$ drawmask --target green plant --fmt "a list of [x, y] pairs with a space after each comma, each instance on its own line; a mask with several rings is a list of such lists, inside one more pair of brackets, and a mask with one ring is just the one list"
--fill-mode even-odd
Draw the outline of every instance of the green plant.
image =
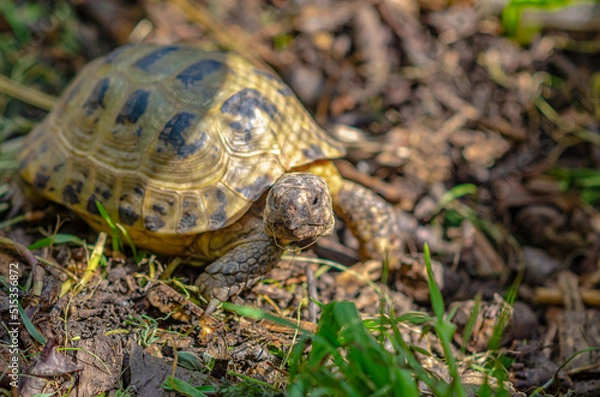
[[530, 23], [526, 24], [522, 21], [523, 14], [527, 11], [558, 11], [571, 5], [590, 3], [583, 0], [510, 0], [504, 9], [502, 15], [502, 20], [506, 34], [511, 37], [524, 44], [529, 43], [535, 34], [539, 33], [542, 27], [537, 24]]

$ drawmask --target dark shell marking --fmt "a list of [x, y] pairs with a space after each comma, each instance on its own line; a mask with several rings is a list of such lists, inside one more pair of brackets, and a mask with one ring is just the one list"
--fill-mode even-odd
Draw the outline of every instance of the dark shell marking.
[[152, 207], [153, 210], [161, 215], [167, 215], [167, 211], [164, 206], [158, 204], [154, 204]]
[[135, 91], [130, 95], [125, 104], [121, 109], [116, 119], [116, 124], [124, 124], [127, 122], [135, 124], [138, 120], [145, 112], [147, 108], [148, 103], [148, 99], [150, 95], [150, 91], [140, 89]]
[[247, 88], [239, 91], [233, 95], [221, 105], [221, 112], [225, 114], [240, 115], [245, 118], [250, 119], [255, 119], [255, 110], [259, 109], [263, 111], [272, 119], [278, 114], [278, 111], [274, 104], [273, 104], [255, 89], [251, 89]]
[[181, 47], [173, 46], [167, 46], [169, 47], [164, 47], [157, 50], [145, 56], [133, 64], [143, 71], [148, 72], [152, 65], [159, 60], [170, 53], [176, 51]]
[[129, 44], [118, 48], [109, 53], [104, 59], [104, 64], [108, 64], [113, 63], [116, 58], [123, 52], [129, 49], [134, 46], [136, 45], [134, 44]]
[[197, 225], [198, 215], [193, 214], [189, 212], [184, 212], [181, 217], [177, 230], [179, 233], [183, 234]]
[[310, 144], [310, 148], [306, 148], [302, 150], [303, 154], [307, 157], [311, 159], [321, 159], [325, 156], [322, 150], [319, 146], [315, 144]]
[[215, 193], [215, 197], [217, 202], [218, 202], [218, 206], [216, 210], [210, 214], [209, 219], [209, 230], [218, 230], [223, 226], [227, 219], [227, 214], [225, 209], [228, 203], [227, 198], [225, 194], [221, 189], [217, 189]]
[[94, 88], [86, 101], [83, 106], [86, 111], [86, 115], [89, 116], [95, 112], [99, 108], [105, 109], [104, 98], [109, 88], [110, 84], [109, 78], [103, 78], [98, 82]]
[[240, 122], [236, 121], [229, 123], [229, 125], [233, 131], [237, 131], [235, 132], [243, 133], [243, 138], [245, 142], [249, 144], [252, 140], [252, 123], [248, 121], [244, 127]]
[[206, 133], [202, 133], [199, 139], [188, 144], [185, 139], [186, 131], [189, 127], [194, 125], [193, 122], [196, 118], [192, 113], [182, 112], [172, 117], [165, 126], [159, 136], [159, 140], [163, 142], [167, 146], [172, 146], [179, 158], [184, 159], [195, 153], [202, 148], [207, 139]]
[[35, 177], [33, 184], [36, 189], [38, 189], [42, 190], [46, 189], [48, 183], [50, 179], [50, 176], [48, 175], [43, 174], [42, 172], [38, 172]]
[[130, 226], [134, 224], [140, 217], [141, 216], [132, 209], [127, 207], [119, 207], [118, 212], [120, 221], [124, 224]]
[[96, 187], [95, 189], [95, 193], [100, 194], [106, 200], [108, 200], [112, 195], [111, 191], [109, 189], [105, 189], [101, 192], [99, 187]]
[[195, 227], [199, 218], [199, 214], [197, 214], [198, 208], [198, 203], [185, 197], [182, 202], [182, 208], [183, 210], [179, 224], [177, 228], [177, 232], [181, 234], [185, 234], [191, 229]]
[[291, 96], [294, 94], [292, 90], [288, 87], [286, 86], [281, 87], [283, 88], [278, 89], [278, 92], [283, 95], [286, 96]]
[[186, 89], [198, 82], [202, 80], [205, 76], [218, 70], [222, 67], [222, 62], [210, 59], [199, 61], [191, 65], [184, 70], [176, 76], [176, 79], [180, 80]]
[[93, 193], [90, 197], [87, 202], [86, 208], [87, 212], [93, 215], [100, 215], [96, 202], [97, 200], [96, 194]]
[[67, 204], [76, 204], [80, 203], [80, 198], [79, 200], [78, 194], [74, 186], [72, 185], [68, 185], [64, 188], [62, 197], [64, 202]]
[[165, 226], [165, 223], [158, 214], [153, 216], [146, 216], [144, 219], [144, 224], [146, 229], [150, 231], [155, 232], [159, 230]]
[[236, 189], [236, 191], [246, 198], [251, 201], [255, 201], [264, 191], [266, 186], [272, 185], [272, 180], [268, 176], [264, 175], [253, 180], [251, 184]]
[[270, 73], [259, 69], [254, 69], [254, 72], [259, 75], [263, 76], [269, 79], [270, 80], [280, 82], [280, 81], [277, 77]]

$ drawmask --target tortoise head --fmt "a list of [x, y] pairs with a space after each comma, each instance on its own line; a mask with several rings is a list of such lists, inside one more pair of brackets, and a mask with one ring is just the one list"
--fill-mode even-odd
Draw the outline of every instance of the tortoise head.
[[285, 243], [319, 237], [333, 233], [335, 221], [332, 205], [332, 201], [329, 189], [325, 181], [316, 175], [308, 173], [288, 173], [280, 177], [272, 187], [268, 194], [264, 212], [263, 222], [266, 233]]

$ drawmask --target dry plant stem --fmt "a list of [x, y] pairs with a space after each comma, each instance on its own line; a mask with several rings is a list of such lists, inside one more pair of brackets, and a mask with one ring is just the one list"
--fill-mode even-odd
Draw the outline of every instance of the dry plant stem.
[[52, 96], [20, 84], [0, 74], [0, 92], [22, 101], [46, 110], [52, 109], [57, 99]]
[[558, 282], [562, 294], [564, 307], [569, 311], [582, 312], [586, 310], [585, 309], [579, 286], [579, 280], [578, 276], [571, 272], [567, 271], [563, 271], [559, 273]]
[[11, 240], [7, 238], [0, 238], [0, 247], [4, 246], [5, 247], [10, 249], [15, 252], [19, 255], [23, 257], [30, 265], [32, 267], [33, 281], [32, 291], [31, 292], [33, 296], [40, 297], [43, 287], [43, 283], [44, 269], [39, 265], [37, 260], [34, 255], [28, 248], [21, 244], [15, 241]]
[[90, 281], [96, 272], [106, 243], [107, 235], [104, 231], [98, 234], [98, 239], [91, 254], [85, 271], [83, 276], [75, 289], [79, 290], [85, 287]]
[[78, 280], [78, 276], [64, 267], [56, 263], [51, 260], [38, 255], [36, 255], [36, 259], [42, 264], [44, 265], [44, 269], [48, 271], [50, 274], [58, 279], [63, 280], [67, 278], [74, 280]]
[[[263, 321], [270, 331], [277, 333], [289, 334], [293, 334], [298, 331], [294, 326], [288, 325], [275, 323], [266, 317]], [[282, 317], [283, 319], [288, 321], [292, 324], [296, 324], [303, 330], [310, 332], [316, 332], [318, 327], [316, 323], [308, 321], [295, 319], [288, 317]]]
[[265, 300], [273, 309], [275, 312], [277, 316], [282, 316], [281, 308], [278, 305], [270, 296], [266, 295], [262, 295], [261, 298]]
[[307, 279], [308, 301], [308, 305], [309, 315], [310, 321], [317, 323], [317, 306], [313, 300], [313, 299], [317, 300], [318, 294], [316, 287], [316, 281], [314, 272], [312, 269], [311, 264], [306, 264], [305, 271]]
[[[546, 288], [536, 288], [534, 296], [534, 302], [536, 303], [556, 305], [564, 305], [564, 298], [563, 294], [560, 290], [556, 289]], [[584, 304], [591, 306], [600, 307], [600, 290], [595, 289], [593, 290], [581, 290], [581, 296]]]
[[[21, 222], [30, 222], [37, 221], [41, 219], [46, 215], [46, 211], [28, 211], [23, 214], [14, 216], [12, 208], [8, 215], [8, 219], [0, 223], [0, 230], [4, 229]], [[14, 211], [18, 213], [18, 209]]]
[[161, 280], [165, 280], [169, 279], [182, 262], [181, 258], [177, 257], [172, 260], [168, 265], [159, 278]]

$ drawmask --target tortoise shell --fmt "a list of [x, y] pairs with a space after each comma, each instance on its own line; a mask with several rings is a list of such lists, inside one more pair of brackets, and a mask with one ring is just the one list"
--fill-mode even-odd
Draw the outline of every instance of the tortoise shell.
[[281, 175], [294, 168], [319, 160], [344, 156], [344, 149], [324, 133], [285, 84], [267, 70], [257, 68], [237, 55], [225, 52], [207, 52], [192, 47], [139, 44], [119, 48], [85, 66], [50, 113], [27, 137], [20, 158], [20, 170], [23, 178], [45, 197], [69, 207], [85, 219], [102, 222], [95, 202], [101, 202], [112, 219], [135, 231], [168, 235], [191, 235], [224, 228], [239, 219], [251, 206]]

